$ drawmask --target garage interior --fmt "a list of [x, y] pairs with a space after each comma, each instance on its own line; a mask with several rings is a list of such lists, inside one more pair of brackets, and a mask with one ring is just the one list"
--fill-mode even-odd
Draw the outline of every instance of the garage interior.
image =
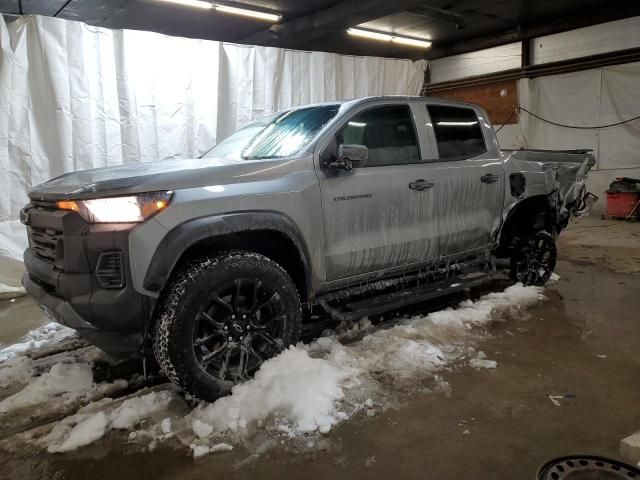
[[[640, 221], [640, 2], [612, 0], [489, 0], [433, 1], [261, 0], [213, 3], [208, 0], [0, 0], [0, 353], [0, 478], [254, 478], [459, 478], [562, 478], [536, 476], [545, 462], [568, 455], [598, 455], [640, 467], [640, 351]], [[255, 424], [214, 438], [189, 422], [181, 432], [179, 420], [207, 407], [141, 370], [140, 362], [108, 363], [82, 340], [53, 327], [21, 286], [23, 250], [29, 246], [20, 215], [32, 186], [72, 171], [127, 164], [196, 158], [256, 118], [295, 106], [381, 95], [419, 96], [477, 104], [487, 112], [502, 150], [590, 150], [596, 159], [585, 185], [598, 199], [589, 215], [574, 219], [558, 239], [557, 277], [543, 288], [539, 299], [494, 311], [490, 320], [469, 328], [468, 338], [441, 331], [428, 333], [428, 339], [467, 350], [454, 360], [404, 378], [390, 367], [371, 370], [376, 386], [326, 431], [301, 432], [268, 423], [287, 414], [276, 407]], [[338, 337], [342, 348], [360, 352], [368, 337], [394, 331], [403, 321], [451, 311], [506, 289], [514, 282], [497, 279], [489, 284], [371, 318]], [[93, 376], [87, 387], [51, 388], [52, 374], [60, 364], [90, 364]], [[69, 433], [101, 409], [108, 413], [100, 434], [88, 430], [85, 443], [67, 450], [50, 439]], [[114, 414], [125, 401], [167, 391], [171, 398], [152, 407], [129, 407], [129, 422], [117, 428]], [[358, 379], [344, 377], [342, 402], [351, 403]], [[260, 410], [260, 403], [245, 397], [243, 405]], [[29, 405], [14, 404], [30, 390]], [[205, 455], [197, 448], [209, 440]]]

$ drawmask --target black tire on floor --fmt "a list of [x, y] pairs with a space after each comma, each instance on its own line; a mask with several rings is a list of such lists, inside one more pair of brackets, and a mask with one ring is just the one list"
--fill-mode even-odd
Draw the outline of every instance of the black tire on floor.
[[539, 231], [531, 234], [529, 237], [520, 239], [516, 244], [511, 257], [510, 274], [511, 279], [515, 281], [520, 282], [525, 286], [530, 285], [542, 286], [549, 280], [555, 268], [557, 259], [557, 250], [554, 236], [546, 231]]
[[198, 398], [211, 401], [229, 393], [231, 387], [253, 375], [263, 362], [299, 340], [301, 325], [301, 306], [296, 286], [283, 268], [266, 256], [242, 251], [230, 251], [199, 259], [192, 263], [174, 278], [158, 310], [153, 336], [153, 347], [155, 358], [163, 371], [171, 381]]

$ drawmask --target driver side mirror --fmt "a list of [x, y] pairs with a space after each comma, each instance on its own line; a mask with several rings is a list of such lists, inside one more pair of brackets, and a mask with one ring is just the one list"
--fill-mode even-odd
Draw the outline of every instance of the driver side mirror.
[[366, 165], [368, 158], [368, 148], [363, 145], [343, 144], [338, 147], [338, 151], [337, 160], [326, 162], [325, 166], [332, 170], [341, 170], [350, 171], [354, 168], [360, 168]]

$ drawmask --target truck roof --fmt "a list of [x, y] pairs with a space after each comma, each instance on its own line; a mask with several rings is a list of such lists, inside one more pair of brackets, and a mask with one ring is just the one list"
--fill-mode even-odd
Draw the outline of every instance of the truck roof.
[[437, 97], [398, 95], [384, 95], [380, 96], [369, 96], [352, 99], [330, 101], [294, 106], [283, 110], [315, 106], [330, 105], [340, 105], [349, 104], [356, 105], [361, 103], [365, 103], [369, 101], [380, 100], [394, 100], [417, 101], [424, 101], [435, 104], [478, 108], [478, 105], [472, 103], [436, 98]]

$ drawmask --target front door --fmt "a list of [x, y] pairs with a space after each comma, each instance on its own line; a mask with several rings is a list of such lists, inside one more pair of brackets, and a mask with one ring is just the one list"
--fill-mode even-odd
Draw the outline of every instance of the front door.
[[339, 144], [355, 144], [368, 146], [368, 162], [363, 166], [357, 166], [350, 172], [321, 169], [319, 173], [322, 202], [327, 281], [331, 281], [356, 275], [419, 262], [435, 256], [437, 245], [434, 238], [435, 232], [428, 227], [436, 205], [431, 201], [433, 184], [428, 177], [431, 151], [421, 152], [412, 111], [408, 104], [396, 103], [370, 107], [363, 106], [341, 124], [333, 140], [326, 148], [334, 151]]

